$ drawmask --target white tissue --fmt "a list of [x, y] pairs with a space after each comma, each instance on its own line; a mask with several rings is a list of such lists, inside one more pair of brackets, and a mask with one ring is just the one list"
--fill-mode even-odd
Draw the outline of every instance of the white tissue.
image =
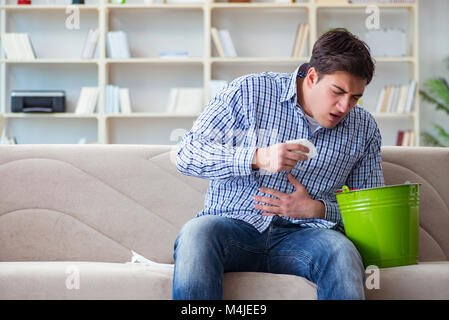
[[309, 149], [309, 153], [305, 153], [300, 151], [293, 151], [298, 153], [305, 154], [308, 158], [308, 160], [313, 158], [318, 155], [317, 154], [316, 148], [313, 143], [306, 139], [298, 139], [294, 140], [290, 140], [285, 142], [288, 143], [297, 143], [301, 144], [305, 146]]
[[132, 264], [135, 263], [139, 263], [146, 266], [150, 266], [167, 267], [172, 268], [173, 266], [172, 264], [168, 264], [158, 263], [150, 260], [142, 256], [131, 250], [132, 254], [131, 262], [127, 262]]

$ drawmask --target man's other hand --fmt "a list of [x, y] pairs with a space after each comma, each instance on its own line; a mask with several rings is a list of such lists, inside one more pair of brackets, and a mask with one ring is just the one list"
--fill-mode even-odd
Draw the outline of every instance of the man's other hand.
[[308, 159], [307, 155], [294, 152], [299, 151], [306, 153], [310, 150], [305, 146], [298, 143], [279, 143], [268, 147], [260, 148], [259, 147], [256, 151], [253, 159], [252, 166], [253, 169], [263, 169], [273, 173], [275, 172], [288, 171], [292, 169], [297, 165], [298, 161], [305, 161]]

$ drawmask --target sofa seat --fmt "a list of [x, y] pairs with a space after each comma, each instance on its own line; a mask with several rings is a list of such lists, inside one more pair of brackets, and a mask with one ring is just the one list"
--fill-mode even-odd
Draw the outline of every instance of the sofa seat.
[[[139, 264], [123, 263], [88, 262], [0, 262], [0, 299], [162, 299], [171, 299], [173, 265], [159, 266], [147, 266]], [[380, 269], [379, 289], [366, 290], [366, 299], [444, 299], [449, 300], [449, 261], [429, 262], [400, 267]], [[316, 286], [304, 278], [288, 275], [246, 272], [233, 272], [224, 274], [224, 298], [229, 300], [236, 299], [254, 299], [258, 300], [271, 299], [275, 300], [306, 299], [316, 299]], [[75, 279], [77, 272], [79, 276], [79, 284], [78, 289]]]
[[419, 299], [428, 300], [449, 300], [449, 261], [441, 261], [437, 262], [420, 262], [416, 265], [410, 265], [390, 268], [380, 269], [380, 278], [379, 285], [380, 289], [365, 290], [366, 295], [366, 299], [373, 300], [385, 299], [392, 300], [414, 300]]
[[[0, 262], [0, 299], [158, 299], [171, 299], [173, 265], [161, 266], [147, 266], [139, 264], [123, 263], [88, 262], [40, 262]], [[224, 299], [316, 299], [316, 286], [312, 283], [303, 278], [290, 275], [286, 275], [246, 272], [225, 273], [224, 280]], [[75, 274], [79, 274], [79, 289], [76, 288]]]

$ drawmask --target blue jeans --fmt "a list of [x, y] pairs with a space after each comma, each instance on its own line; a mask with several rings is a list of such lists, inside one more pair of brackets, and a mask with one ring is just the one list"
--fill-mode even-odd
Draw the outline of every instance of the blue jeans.
[[364, 286], [365, 272], [360, 255], [352, 242], [341, 233], [330, 229], [302, 228], [279, 217], [275, 216], [268, 229], [261, 234], [252, 226], [244, 221], [213, 215], [205, 215], [191, 220], [185, 224], [176, 240], [174, 254], [175, 264], [173, 284], [173, 299], [223, 299], [223, 272], [262, 272], [297, 275], [308, 279], [317, 285], [317, 299], [364, 299]]

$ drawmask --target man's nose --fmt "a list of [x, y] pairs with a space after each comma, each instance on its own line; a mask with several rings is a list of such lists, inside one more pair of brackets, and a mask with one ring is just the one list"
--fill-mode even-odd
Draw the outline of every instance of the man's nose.
[[337, 108], [340, 113], [346, 113], [351, 107], [351, 98], [349, 97], [345, 97], [341, 99], [340, 99], [337, 105]]

